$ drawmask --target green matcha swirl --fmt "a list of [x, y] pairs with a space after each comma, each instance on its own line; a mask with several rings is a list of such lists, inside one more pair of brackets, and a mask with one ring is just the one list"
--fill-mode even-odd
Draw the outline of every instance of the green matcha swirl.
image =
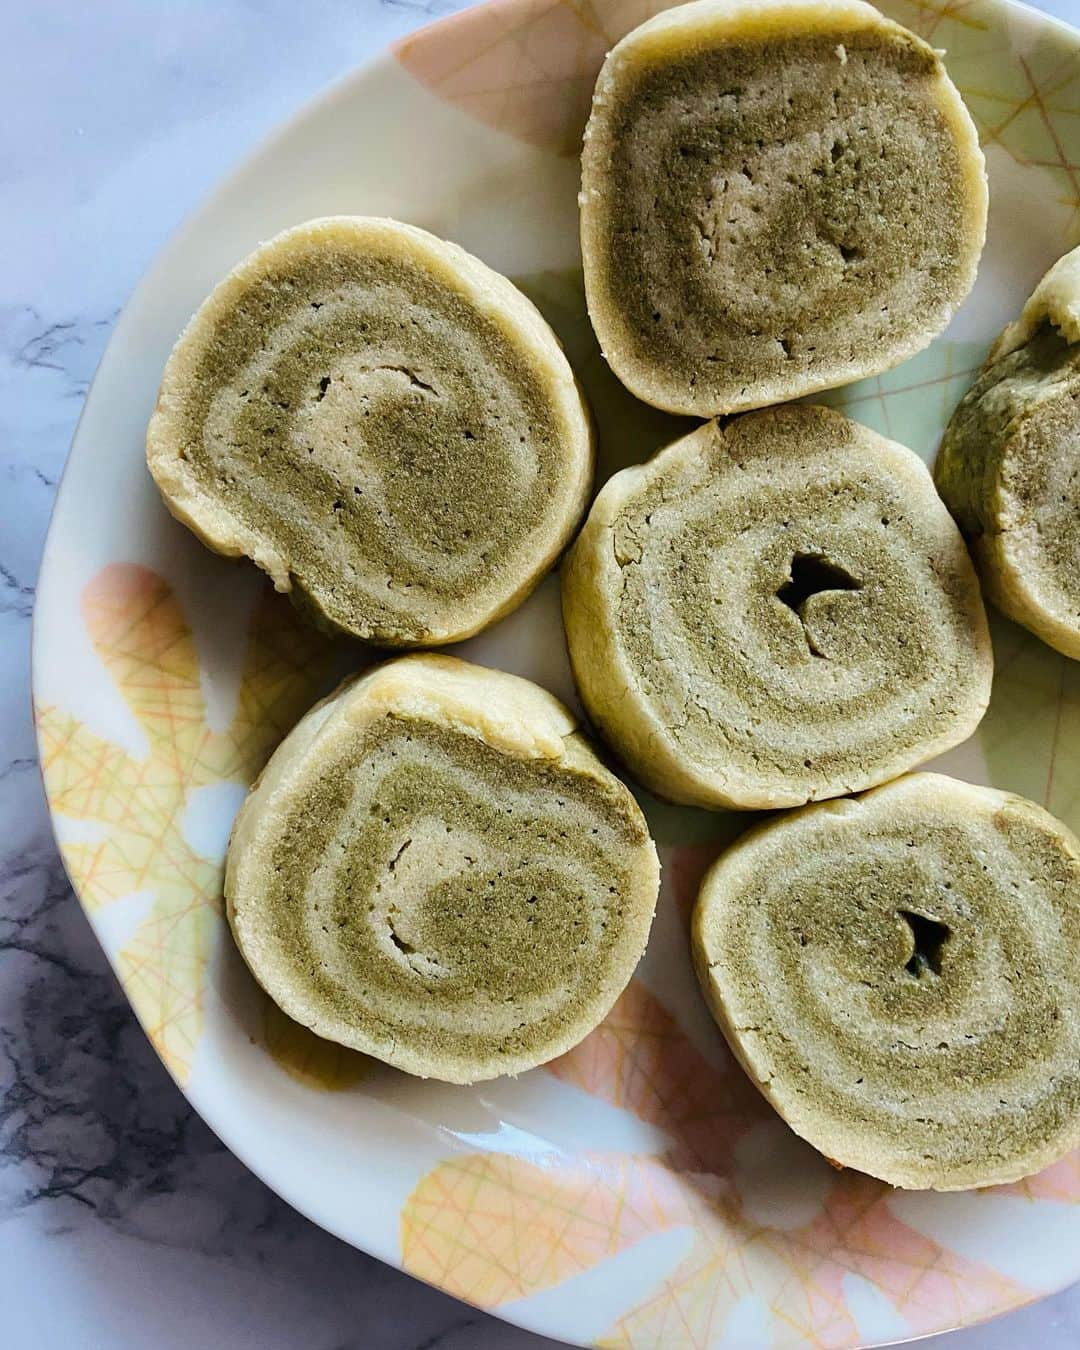
[[759, 406], [848, 381], [898, 363], [940, 332], [972, 283], [985, 227], [986, 195], [983, 165], [973, 125], [937, 54], [920, 39], [862, 4], [814, 6], [787, 0], [741, 5], [727, 0], [667, 10], [630, 34], [610, 54], [598, 81], [583, 153], [582, 234], [589, 308], [603, 349], [616, 372], [636, 395], [672, 411], [708, 415]]
[[967, 539], [987, 597], [1006, 614], [1068, 657], [1080, 659], [1080, 304], [1080, 248], [1061, 258], [1041, 281], [1019, 317], [998, 339], [977, 379], [957, 407], [944, 434], [935, 469], [936, 485]]
[[1015, 1180], [1056, 1160], [1080, 1142], [1080, 847], [1065, 827], [1031, 802], [933, 774], [905, 777], [856, 799], [811, 806], [753, 831], [723, 856], [704, 880], [694, 919], [695, 961], [707, 999], [745, 1068], [792, 1127], [831, 1159], [905, 1187], [955, 1189]]
[[600, 1020], [627, 980], [643, 948], [656, 896], [657, 860], [640, 811], [623, 785], [603, 769], [562, 708], [532, 685], [448, 658], [414, 658], [381, 668], [319, 707], [282, 746], [242, 814], [230, 854], [227, 889], [234, 932], [255, 975], [286, 1012], [323, 1035], [423, 1075], [463, 1082], [527, 1068], [568, 1048]]
[[936, 495], [925, 467], [911, 452], [826, 409], [791, 406], [705, 426], [604, 486], [563, 571], [564, 612], [574, 673], [590, 716], [645, 785], [675, 800], [709, 806], [764, 807], [794, 805], [868, 786], [904, 771], [966, 737], [981, 717], [989, 697], [992, 657], [976, 580], [959, 533]]
[[216, 290], [181, 339], [169, 363], [148, 441], [150, 464], [169, 506], [215, 548], [250, 555], [318, 621], [386, 645], [421, 645], [459, 638], [491, 621], [523, 598], [565, 545], [583, 507], [592, 465], [588, 417], [558, 343], [540, 316], [511, 284], [456, 247], [394, 222], [344, 219], [310, 223], [261, 247]]

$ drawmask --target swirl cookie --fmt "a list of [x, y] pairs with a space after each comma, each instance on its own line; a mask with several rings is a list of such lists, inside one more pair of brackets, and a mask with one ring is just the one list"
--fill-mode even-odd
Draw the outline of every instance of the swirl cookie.
[[511, 283], [459, 248], [414, 227], [387, 220], [341, 217], [301, 224], [263, 245], [224, 279], [190, 322], [169, 359], [147, 439], [148, 465], [170, 511], [218, 553], [251, 558], [318, 623], [387, 646], [429, 645], [463, 639], [499, 618], [525, 598], [569, 541], [587, 502], [592, 470], [591, 432], [586, 408], [556, 337], [532, 305]]
[[927, 773], [899, 779], [858, 798], [815, 805], [756, 828], [735, 844], [706, 875], [693, 917], [694, 960], [707, 1001], [743, 1067], [790, 1126], [829, 1158], [902, 1187], [950, 1190], [1012, 1182], [1053, 1163], [1080, 1143], [1080, 842], [1044, 809], [1019, 797]]
[[1080, 660], [1080, 252], [1080, 248], [1062, 258], [1043, 278], [1017, 322], [1009, 326], [995, 345], [976, 383], [960, 403], [946, 431], [934, 472], [938, 488], [969, 542], [986, 594], [1000, 610], [1067, 656]]
[[412, 656], [382, 665], [315, 706], [278, 748], [238, 815], [228, 856], [225, 885], [228, 917], [240, 950], [257, 980], [285, 1013], [323, 1037], [370, 1054], [413, 1074], [464, 1083], [525, 1070], [567, 1051], [601, 1021], [629, 980], [646, 944], [659, 885], [658, 859], [641, 811], [625, 786], [603, 767], [560, 702], [525, 680], [441, 656]]
[[706, 416], [752, 408], [832, 387], [890, 368], [924, 347], [940, 332], [972, 286], [985, 234], [987, 198], [984, 164], [974, 126], [938, 55], [925, 42], [857, 0], [701, 0], [662, 12], [630, 33], [611, 51], [598, 78], [582, 154], [581, 234], [589, 312], [602, 349], [616, 375], [637, 397], [668, 411]]
[[575, 680], [592, 719], [643, 784], [673, 801], [710, 807], [772, 808], [843, 794], [892, 778], [967, 738], [982, 717], [991, 692], [992, 652], [976, 578], [959, 532], [934, 491], [928, 470], [912, 452], [825, 408], [791, 405], [704, 426], [606, 483], [563, 567], [563, 611]]

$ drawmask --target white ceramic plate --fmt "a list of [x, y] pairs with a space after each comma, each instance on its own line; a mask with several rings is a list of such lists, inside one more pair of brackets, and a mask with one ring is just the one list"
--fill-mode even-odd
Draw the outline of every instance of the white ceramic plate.
[[[165, 514], [143, 465], [143, 435], [164, 361], [179, 329], [216, 280], [260, 240], [309, 216], [347, 212], [399, 216], [459, 242], [528, 289], [560, 332], [598, 413], [603, 476], [669, 439], [680, 423], [635, 404], [606, 372], [584, 317], [576, 239], [577, 144], [593, 79], [607, 47], [658, 7], [652, 0], [497, 0], [418, 33], [305, 110], [237, 171], [164, 252], [124, 311], [86, 403], [50, 531], [36, 614], [34, 683], [41, 752], [58, 837], [72, 882], [146, 1030], [196, 1109], [254, 1171], [305, 1214], [355, 1245], [520, 1324], [575, 1342], [660, 1347], [861, 1346], [963, 1325], [1014, 1307], [1080, 1276], [1080, 1157], [1020, 1185], [962, 1195], [902, 1194], [854, 1173], [838, 1173], [791, 1135], [749, 1088], [704, 1012], [687, 962], [686, 913], [699, 873], [734, 827], [731, 818], [646, 804], [665, 862], [665, 887], [650, 949], [638, 976], [605, 1025], [569, 1056], [521, 1078], [465, 1089], [415, 1081], [318, 1041], [277, 1014], [256, 989], [229, 943], [220, 903], [222, 854], [233, 812], [270, 749], [340, 663], [361, 660], [302, 629], [250, 568], [213, 558]], [[990, 169], [992, 204], [988, 246], [975, 292], [934, 347], [891, 373], [838, 393], [833, 402], [927, 455], [989, 342], [1051, 260], [1080, 238], [1080, 36], [1030, 11], [997, 0], [890, 0], [885, 10], [941, 47], [979, 125]], [[977, 737], [947, 758], [950, 771], [1026, 793], [1080, 828], [1080, 669], [1004, 623], [996, 626], [998, 674], [991, 711]], [[515, 616], [460, 649], [465, 656], [527, 675], [572, 700], [553, 578]]]

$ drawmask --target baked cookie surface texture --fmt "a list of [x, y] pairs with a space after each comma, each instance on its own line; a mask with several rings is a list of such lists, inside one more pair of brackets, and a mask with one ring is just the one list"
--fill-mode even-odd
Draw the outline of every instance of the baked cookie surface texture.
[[640, 399], [673, 412], [709, 416], [780, 402], [887, 370], [923, 348], [943, 329], [972, 286], [985, 234], [988, 189], [975, 126], [934, 49], [860, 0], [700, 0], [660, 13], [629, 34], [610, 52], [598, 80], [583, 149], [581, 231], [588, 307], [601, 347], [617, 377]]
[[642, 783], [669, 800], [709, 807], [768, 808], [795, 805], [868, 787], [914, 767], [969, 736], [989, 703], [993, 656], [977, 580], [960, 533], [936, 493], [927, 468], [913, 453], [829, 409], [790, 405], [704, 426], [605, 484], [562, 568], [563, 610], [574, 677], [590, 718]]
[[761, 1091], [793, 1129], [833, 1161], [903, 1187], [952, 1190], [1010, 1182], [1042, 1170], [1080, 1144], [1080, 842], [1041, 807], [1016, 796], [933, 774], [916, 773], [852, 799], [816, 804], [752, 830], [721, 857], [704, 879], [693, 921], [693, 957], [707, 1000], [736, 1055]]
[[1007, 327], [993, 348], [979, 378], [960, 403], [946, 431], [935, 468], [937, 486], [968, 540], [986, 595], [1001, 611], [1067, 656], [1080, 660], [1080, 252], [1079, 248], [1058, 261], [1036, 288], [1019, 320]]
[[306, 715], [277, 750], [238, 815], [228, 855], [225, 888], [229, 921], [241, 952], [255, 977], [286, 1014], [322, 1036], [375, 1056], [411, 1073], [461, 1083], [522, 1071], [568, 1050], [602, 1020], [630, 978], [647, 940], [659, 885], [659, 864], [643, 815], [627, 788], [604, 768], [562, 704], [528, 681], [441, 655], [400, 657], [346, 684]]
[[588, 500], [593, 458], [590, 419], [563, 351], [539, 312], [510, 282], [458, 247], [408, 225], [389, 220], [343, 217], [308, 222], [262, 245], [227, 276], [194, 316], [170, 356], [146, 442], [149, 467], [170, 511], [216, 552], [252, 558], [316, 623], [385, 646], [422, 646], [454, 641], [476, 633], [522, 601], [568, 543]]

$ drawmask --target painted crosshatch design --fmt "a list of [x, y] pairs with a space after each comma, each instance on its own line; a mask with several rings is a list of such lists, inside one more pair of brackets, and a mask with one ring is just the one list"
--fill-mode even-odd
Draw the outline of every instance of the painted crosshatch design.
[[[1042, 1292], [1020, 1248], [1042, 1220], [1064, 1245], [1080, 1242], [1080, 1157], [1018, 1185], [957, 1196], [904, 1196], [867, 1177], [833, 1169], [786, 1130], [734, 1064], [716, 1030], [671, 991], [692, 980], [685, 945], [686, 918], [702, 871], [739, 826], [730, 816], [673, 808], [642, 797], [665, 862], [661, 912], [647, 962], [603, 1025], [572, 1052], [520, 1081], [530, 1117], [495, 1143], [447, 1128], [416, 1084], [407, 1108], [432, 1142], [398, 1181], [398, 1260], [407, 1270], [475, 1304], [523, 1318], [552, 1332], [567, 1328], [608, 1265], [638, 1250], [658, 1253], [652, 1276], [625, 1281], [606, 1324], [587, 1333], [600, 1345], [703, 1350], [737, 1345], [852, 1347], [970, 1324], [1026, 1302]], [[128, 561], [118, 553], [65, 596], [65, 622], [80, 629], [115, 694], [123, 728], [88, 724], [56, 698], [36, 707], [45, 780], [68, 872], [158, 1053], [195, 1102], [214, 1076], [220, 1020], [237, 1014], [214, 984], [215, 963], [229, 943], [220, 892], [228, 819], [276, 744], [327, 683], [342, 651], [298, 620], [287, 601], [266, 591], [242, 621], [246, 633], [230, 670], [208, 666], [171, 554], [149, 565]], [[502, 156], [528, 155], [528, 172], [565, 186], [599, 65], [614, 41], [663, 6], [648, 0], [493, 0], [400, 41], [379, 78], [394, 80], [395, 115], [427, 126], [436, 98], [457, 111], [466, 170], [496, 135]], [[997, 0], [891, 0], [881, 8], [947, 53], [946, 61], [978, 125], [991, 177], [990, 247], [1002, 267], [1017, 202], [1028, 200], [1060, 221], [1060, 252], [1080, 242], [1080, 48], [1066, 31], [1017, 21]], [[1004, 621], [994, 620], [996, 675], [990, 713], [953, 770], [1028, 795], [1080, 830], [1080, 668]], [[288, 1109], [309, 1112], [314, 1129], [371, 1132], [370, 1165], [380, 1166], [376, 1135], [402, 1100], [398, 1076], [295, 1027], [252, 988], [243, 1052]], [[994, 337], [976, 288], [968, 321], [895, 370], [828, 395], [826, 401], [932, 459], [942, 427]], [[601, 478], [647, 454], [692, 424], [637, 405], [607, 372], [586, 319], [579, 272], [540, 258], [516, 278], [557, 329], [597, 414]], [[233, 691], [227, 723], [208, 715], [207, 687], [224, 679]], [[996, 1248], [968, 1240], [978, 1227], [1016, 1235]], [[497, 638], [476, 659], [499, 665]], [[528, 614], [553, 615], [538, 595]], [[464, 1113], [473, 1089], [454, 1089]]]

